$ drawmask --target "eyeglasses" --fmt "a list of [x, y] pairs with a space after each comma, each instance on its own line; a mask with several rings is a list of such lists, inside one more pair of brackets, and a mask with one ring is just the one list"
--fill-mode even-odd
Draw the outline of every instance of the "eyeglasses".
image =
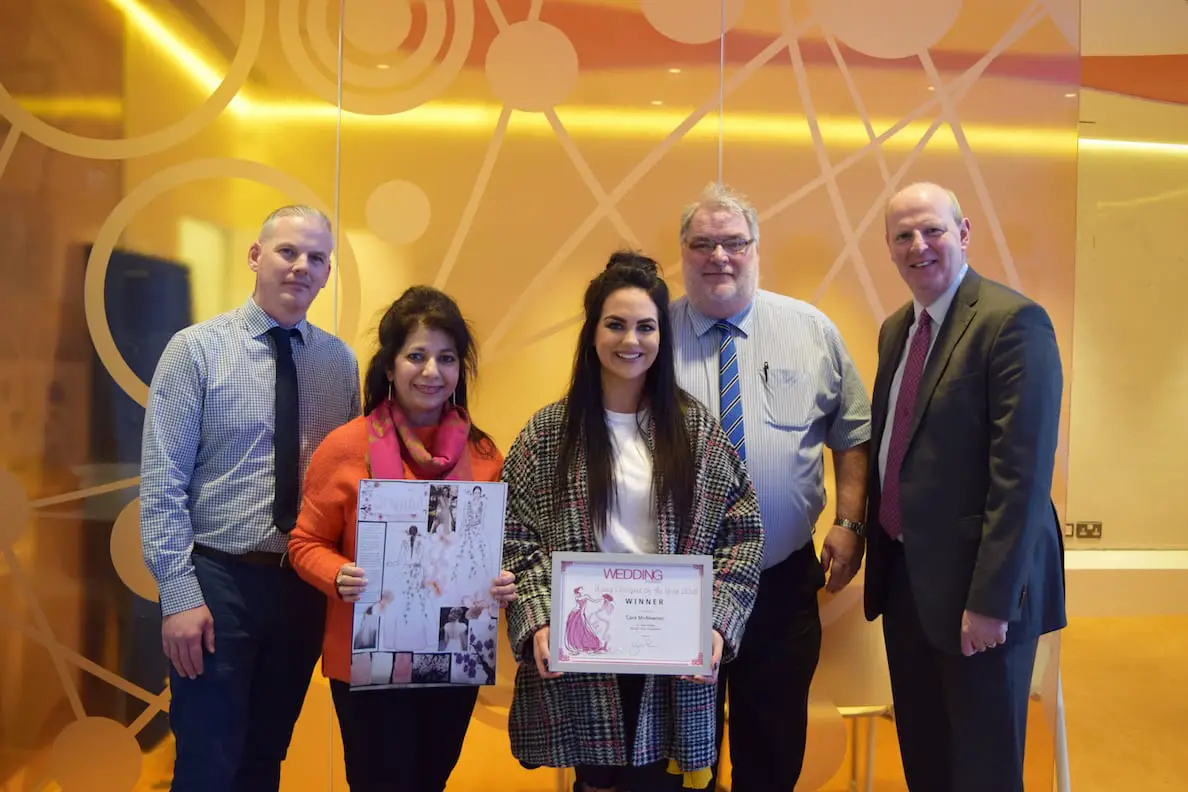
[[753, 240], [740, 237], [729, 237], [722, 239], [696, 238], [686, 243], [689, 249], [701, 255], [711, 255], [720, 245], [728, 255], [737, 255], [743, 252], [752, 244]]

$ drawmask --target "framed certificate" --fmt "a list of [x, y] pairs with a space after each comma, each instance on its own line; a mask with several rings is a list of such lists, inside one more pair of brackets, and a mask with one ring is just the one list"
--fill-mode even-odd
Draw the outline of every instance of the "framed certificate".
[[550, 627], [550, 670], [570, 672], [671, 675], [704, 675], [711, 674], [713, 561], [707, 555], [631, 554], [556, 552], [552, 553], [552, 615]]

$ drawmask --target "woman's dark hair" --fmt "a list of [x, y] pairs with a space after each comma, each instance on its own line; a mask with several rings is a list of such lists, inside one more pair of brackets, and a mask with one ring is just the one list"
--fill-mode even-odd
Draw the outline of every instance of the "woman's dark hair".
[[612, 441], [604, 410], [602, 392], [602, 366], [593, 344], [607, 298], [623, 288], [642, 289], [656, 305], [659, 334], [658, 354], [645, 376], [641, 405], [647, 405], [655, 424], [653, 463], [653, 492], [658, 512], [671, 499], [681, 528], [691, 522], [694, 485], [694, 468], [691, 445], [684, 420], [689, 397], [677, 386], [674, 359], [674, 341], [669, 313], [669, 292], [654, 259], [626, 250], [613, 253], [604, 271], [591, 281], [584, 296], [585, 318], [579, 336], [572, 378], [566, 400], [566, 420], [554, 490], [558, 507], [581, 449], [585, 451], [591, 519], [597, 536], [603, 535], [614, 501]]
[[[363, 414], [368, 414], [388, 399], [390, 384], [387, 374], [411, 333], [422, 326], [442, 332], [452, 340], [461, 362], [457, 384], [454, 393], [454, 401], [459, 407], [468, 408], [468, 385], [477, 378], [478, 349], [469, 326], [455, 301], [442, 291], [428, 286], [413, 286], [408, 289], [389, 307], [380, 321], [378, 329], [378, 348], [368, 364], [363, 387]], [[486, 455], [494, 452], [495, 444], [491, 437], [471, 422], [470, 438]]]

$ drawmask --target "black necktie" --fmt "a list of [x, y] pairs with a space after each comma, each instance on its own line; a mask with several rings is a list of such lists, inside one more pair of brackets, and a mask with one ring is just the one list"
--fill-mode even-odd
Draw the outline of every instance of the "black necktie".
[[300, 438], [297, 373], [291, 347], [291, 338], [298, 331], [274, 326], [268, 332], [276, 347], [276, 371], [274, 444], [275, 488], [273, 511], [274, 522], [279, 532], [288, 533], [294, 528], [298, 509]]

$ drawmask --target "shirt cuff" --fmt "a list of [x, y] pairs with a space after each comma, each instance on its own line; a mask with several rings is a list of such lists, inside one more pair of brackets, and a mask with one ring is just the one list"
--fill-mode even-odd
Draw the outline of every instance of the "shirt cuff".
[[205, 605], [205, 600], [194, 570], [190, 568], [181, 576], [167, 583], [159, 585], [159, 596], [163, 617]]

